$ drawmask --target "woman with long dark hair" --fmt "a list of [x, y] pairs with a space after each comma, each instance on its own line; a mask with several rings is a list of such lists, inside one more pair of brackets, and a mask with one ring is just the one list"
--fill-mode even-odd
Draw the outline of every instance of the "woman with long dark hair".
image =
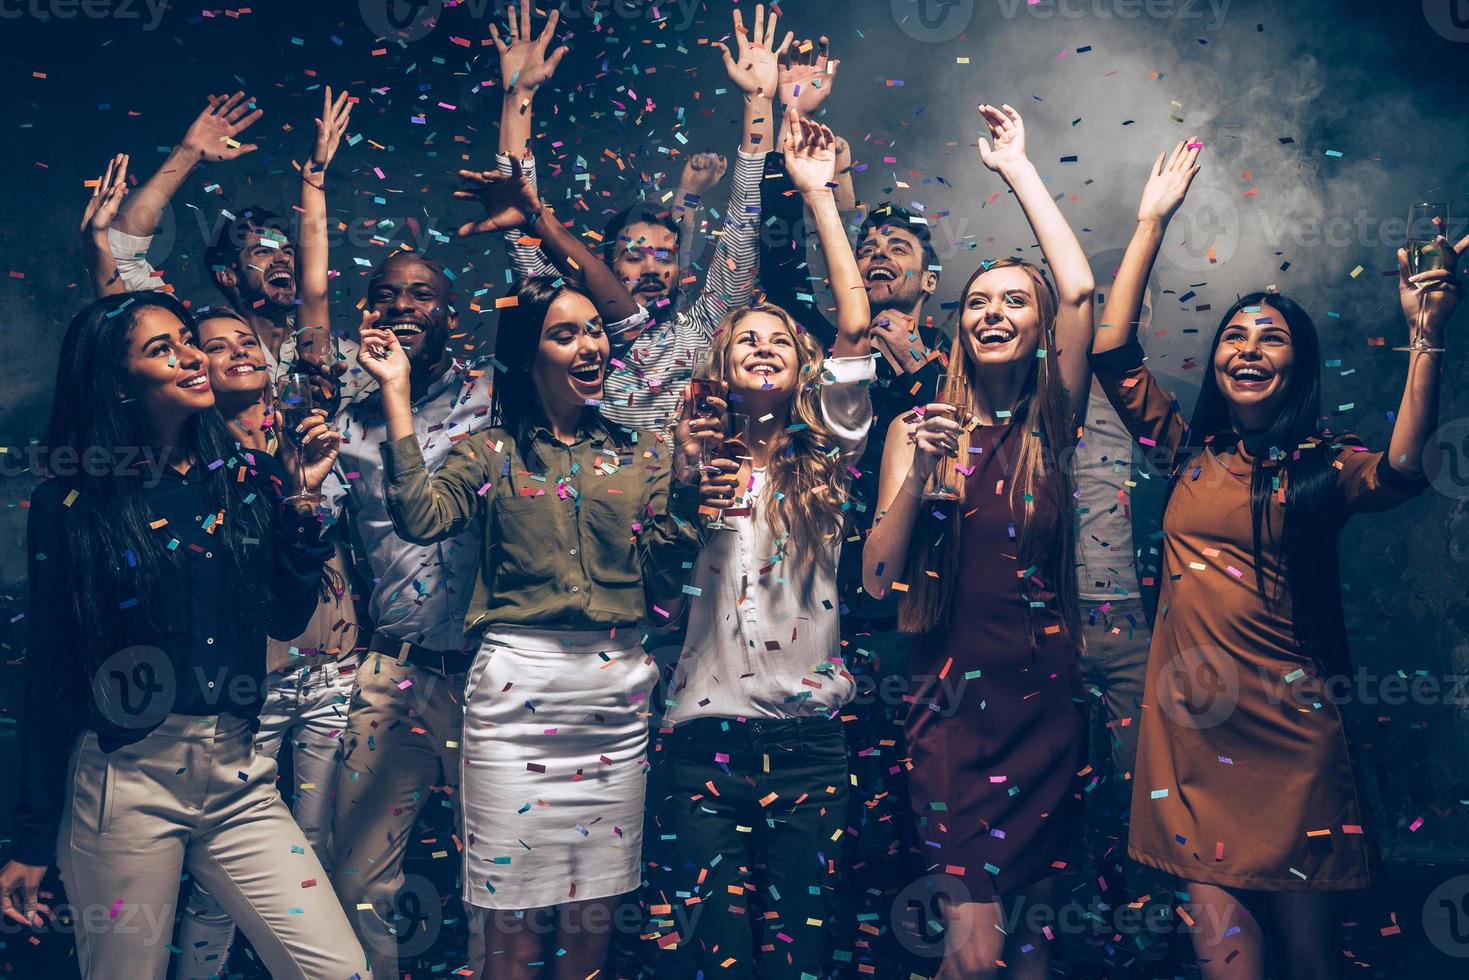
[[310, 619], [326, 550], [311, 506], [282, 498], [318, 487], [335, 459], [338, 438], [319, 416], [304, 423], [301, 485], [296, 487], [269, 455], [240, 448], [219, 416], [190, 312], [165, 293], [109, 295], [75, 316], [63, 340], [48, 438], [50, 477], [33, 492], [28, 522], [30, 596], [22, 784], [16, 857], [0, 873], [0, 902], [8, 919], [38, 925], [49, 912], [37, 890], [47, 867], [56, 858], [70, 903], [84, 926], [76, 930], [79, 965], [85, 977], [164, 977], [179, 881], [184, 874], [205, 885], [249, 937], [273, 976], [344, 979], [366, 970], [364, 956], [313, 852], [275, 789], [276, 763], [254, 750], [251, 726], [262, 702], [266, 636], [293, 638]]
[[1142, 196], [1136, 229], [1116, 278], [1091, 359], [1102, 387], [1135, 438], [1172, 460], [1162, 544], [1159, 608], [1151, 644], [1132, 803], [1131, 855], [1185, 882], [1201, 974], [1208, 978], [1263, 978], [1271, 954], [1281, 975], [1314, 979], [1336, 975], [1334, 896], [1370, 885], [1379, 870], [1352, 751], [1338, 706], [1323, 691], [1328, 679], [1351, 672], [1339, 576], [1338, 535], [1349, 516], [1398, 506], [1423, 491], [1422, 450], [1436, 423], [1442, 331], [1459, 299], [1455, 249], [1440, 238], [1446, 268], [1411, 275], [1406, 254], [1398, 252], [1401, 309], [1431, 350], [1413, 350], [1387, 452], [1370, 452], [1357, 437], [1326, 430], [1321, 409], [1321, 344], [1313, 320], [1301, 306], [1277, 292], [1250, 292], [1225, 311], [1208, 349], [1200, 398], [1189, 420], [1146, 367], [1136, 337], [1138, 308], [1165, 229], [1196, 172], [1200, 145], [1192, 139], [1157, 157]]
[[557, 950], [556, 975], [588, 976], [602, 968], [611, 935], [591, 923], [611, 921], [614, 900], [639, 885], [648, 701], [658, 670], [641, 645], [640, 619], [680, 593], [701, 544], [697, 456], [685, 426], [677, 446], [658, 433], [631, 433], [605, 421], [598, 411], [609, 361], [608, 340], [596, 307], [583, 286], [559, 278], [533, 277], [520, 284], [498, 325], [491, 425], [461, 438], [443, 465], [430, 476], [424, 466], [408, 399], [409, 362], [392, 331], [364, 322], [360, 363], [380, 384], [389, 442], [384, 443], [386, 503], [399, 536], [428, 545], [477, 522], [483, 538], [480, 574], [465, 629], [479, 644], [464, 693], [461, 793], [465, 834], [463, 898], [484, 921], [486, 976], [528, 977]]
[[[1054, 290], [1039, 267], [1014, 258], [983, 263], [964, 286], [945, 388], [917, 415], [895, 419], [888, 433], [880, 478], [878, 520], [864, 549], [864, 584], [875, 597], [900, 590], [899, 626], [914, 637], [909, 672], [911, 708], [905, 725], [911, 801], [925, 847], [923, 866], [937, 865], [955, 879], [937, 884], [947, 949], [939, 975], [945, 979], [996, 976], [1003, 960], [1015, 976], [1046, 977], [1052, 940], [1032, 927], [1004, 934], [1002, 902], [1055, 903], [1054, 875], [1072, 862], [1081, 826], [1080, 770], [1085, 766], [1086, 728], [1078, 658], [1080, 635], [1074, 556], [1074, 488], [1066, 462], [1089, 385], [1093, 282], [1086, 256], [1025, 151], [1023, 124], [1013, 108], [980, 106], [996, 145], [980, 140], [982, 161], [1012, 186], [1056, 278]], [[953, 461], [956, 500], [921, 500], [942, 460]]]

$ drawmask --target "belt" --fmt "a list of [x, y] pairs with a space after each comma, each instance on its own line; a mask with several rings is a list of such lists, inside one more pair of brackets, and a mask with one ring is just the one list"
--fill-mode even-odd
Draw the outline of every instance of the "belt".
[[374, 632], [369, 644], [369, 651], [389, 657], [401, 662], [436, 671], [445, 675], [465, 673], [473, 661], [473, 654], [463, 651], [445, 652], [428, 648], [392, 637], [380, 632]]

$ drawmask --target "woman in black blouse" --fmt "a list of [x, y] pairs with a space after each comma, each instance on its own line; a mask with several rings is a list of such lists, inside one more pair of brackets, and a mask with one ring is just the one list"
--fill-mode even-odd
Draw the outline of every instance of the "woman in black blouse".
[[367, 975], [366, 960], [314, 854], [275, 789], [275, 762], [254, 752], [251, 732], [263, 695], [266, 635], [284, 640], [299, 635], [312, 614], [322, 563], [330, 554], [309, 503], [282, 498], [319, 487], [334, 461], [339, 438], [320, 418], [307, 421], [299, 488], [269, 455], [240, 448], [217, 412], [192, 317], [179, 303], [161, 292], [105, 297], [76, 315], [65, 334], [47, 439], [49, 476], [32, 494], [28, 523], [29, 625], [18, 837], [12, 859], [0, 872], [0, 907], [7, 919], [39, 927], [51, 913], [39, 885], [54, 859], [75, 916], [78, 962], [84, 976], [164, 977], [181, 877], [193, 877], [219, 899], [275, 977], [346, 978]]

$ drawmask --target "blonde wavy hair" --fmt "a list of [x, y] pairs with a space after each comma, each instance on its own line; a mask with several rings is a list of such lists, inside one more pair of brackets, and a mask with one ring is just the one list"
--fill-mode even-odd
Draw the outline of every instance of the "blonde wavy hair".
[[[1076, 431], [1056, 356], [1034, 358], [1009, 424], [1020, 427], [1019, 450], [1007, 476], [1011, 512], [1021, 516], [1017, 547], [1020, 568], [1034, 568], [1057, 595], [1060, 615], [1074, 642], [1080, 635], [1080, 613], [1074, 561], [1075, 545], [1074, 481], [1069, 467], [1060, 463], [1072, 455], [1066, 449], [1075, 445]], [[952, 596], [959, 575], [963, 500], [947, 502], [925, 502], [924, 513], [935, 510], [947, 519], [920, 518], [911, 537], [907, 560], [907, 581], [912, 584], [899, 603], [899, 630], [919, 635], [948, 627], [950, 620]], [[961, 289], [961, 303], [978, 277], [996, 268], [1019, 267], [1028, 274], [1034, 291], [1041, 334], [1039, 346], [1052, 354], [1056, 349], [1054, 330], [1057, 304], [1054, 292], [1041, 269], [1023, 260], [1009, 258], [982, 264]], [[979, 410], [974, 386], [969, 383], [970, 359], [961, 337], [955, 337], [947, 362], [948, 397], [962, 402], [967, 394], [969, 415]], [[1058, 517], [1055, 549], [1046, 548], [1033, 519], [1036, 499], [1049, 499]], [[964, 430], [958, 441], [958, 460], [969, 460], [970, 430]], [[1030, 599], [1033, 576], [1021, 580], [1019, 588]]]
[[[823, 422], [818, 397], [823, 378], [824, 353], [818, 342], [802, 329], [785, 309], [774, 304], [762, 303], [728, 311], [715, 333], [716, 343], [698, 376], [728, 382], [727, 370], [729, 353], [743, 321], [760, 313], [778, 318], [794, 338], [797, 358], [797, 379], [795, 389], [786, 404], [786, 418], [773, 439], [766, 475], [767, 493], [763, 511], [777, 548], [776, 556], [788, 561], [793, 555], [808, 556], [817, 554], [843, 533], [848, 485], [848, 466], [856, 462], [856, 454], [842, 450], [833, 432]], [[799, 581], [804, 596], [813, 584], [814, 561], [795, 562], [801, 572], [786, 575], [787, 581]]]

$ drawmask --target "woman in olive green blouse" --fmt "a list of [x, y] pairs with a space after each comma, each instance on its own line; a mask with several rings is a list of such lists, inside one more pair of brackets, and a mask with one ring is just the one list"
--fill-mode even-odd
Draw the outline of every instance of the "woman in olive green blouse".
[[[514, 965], [549, 960], [540, 942], [549, 933], [561, 970], [585, 976], [602, 967], [610, 933], [589, 923], [609, 921], [615, 898], [639, 885], [647, 705], [658, 671], [640, 644], [639, 619], [663, 617], [660, 604], [675, 605], [702, 543], [697, 460], [657, 432], [630, 433], [603, 420], [598, 411], [609, 354], [608, 339], [589, 295], [571, 282], [545, 277], [526, 280], [499, 324], [492, 420], [488, 427], [463, 435], [442, 468], [426, 473], [413, 425], [408, 390], [408, 362], [391, 331], [363, 324], [361, 364], [381, 385], [389, 441], [384, 445], [387, 504], [399, 536], [426, 545], [457, 533], [474, 520], [483, 526], [482, 562], [466, 629], [482, 639], [466, 684], [461, 789], [465, 836], [464, 901], [492, 911], [485, 930], [488, 977]], [[696, 453], [687, 422], [676, 438]]]

